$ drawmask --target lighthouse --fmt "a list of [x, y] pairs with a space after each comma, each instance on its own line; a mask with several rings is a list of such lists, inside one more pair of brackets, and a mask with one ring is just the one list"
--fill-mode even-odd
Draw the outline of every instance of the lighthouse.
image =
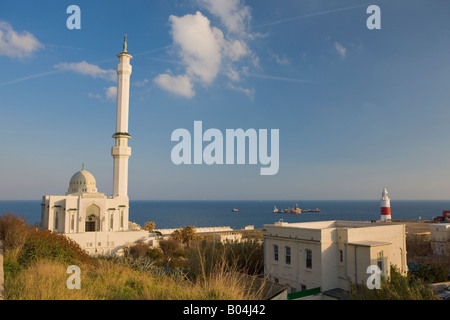
[[381, 204], [381, 220], [384, 221], [391, 220], [390, 200], [387, 189], [385, 187], [382, 193]]

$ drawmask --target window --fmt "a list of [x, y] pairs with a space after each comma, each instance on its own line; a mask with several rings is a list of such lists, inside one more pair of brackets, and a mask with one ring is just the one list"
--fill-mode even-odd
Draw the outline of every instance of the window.
[[377, 266], [381, 269], [379, 270], [383, 270], [383, 251], [379, 251], [378, 253], [377, 251]]
[[339, 250], [339, 260], [342, 264], [343, 260], [343, 250]]
[[112, 231], [113, 227], [113, 214], [111, 214], [110, 217], [110, 228]]
[[288, 265], [292, 264], [291, 263], [291, 248], [289, 247], [285, 247], [286, 256], [285, 257], [285, 263]]
[[278, 245], [274, 245], [273, 250], [274, 248], [274, 261], [278, 261], [278, 249], [279, 251]]
[[308, 269], [312, 269], [312, 251], [308, 249], [306, 249], [306, 268]]
[[58, 225], [59, 223], [58, 218], [58, 214], [60, 213], [56, 212], [55, 213], [55, 217], [54, 224], [55, 222], [55, 227], [54, 227], [57, 232], [58, 229]]

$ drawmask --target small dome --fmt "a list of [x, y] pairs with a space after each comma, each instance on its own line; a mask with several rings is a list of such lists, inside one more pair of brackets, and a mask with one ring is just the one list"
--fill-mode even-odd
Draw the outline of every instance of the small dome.
[[90, 172], [86, 171], [83, 166], [83, 169], [80, 171], [74, 174], [70, 180], [69, 185], [68, 194], [79, 193], [97, 193], [96, 182], [95, 178], [94, 177]]

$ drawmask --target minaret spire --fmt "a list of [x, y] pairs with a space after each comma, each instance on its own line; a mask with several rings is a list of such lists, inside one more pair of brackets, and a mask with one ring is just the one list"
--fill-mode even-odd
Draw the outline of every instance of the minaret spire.
[[117, 98], [117, 109], [116, 132], [112, 137], [115, 138], [115, 145], [112, 149], [112, 155], [114, 159], [113, 195], [113, 197], [128, 197], [127, 193], [128, 179], [128, 159], [131, 155], [131, 149], [128, 145], [128, 141], [131, 137], [128, 131], [129, 103], [129, 98], [130, 78], [132, 71], [132, 66], [129, 64], [132, 57], [127, 51], [127, 38], [126, 34], [124, 38], [123, 51], [116, 56], [119, 58], [119, 63], [117, 67], [118, 83]]
[[125, 34], [124, 37], [123, 52], [127, 52], [127, 34]]

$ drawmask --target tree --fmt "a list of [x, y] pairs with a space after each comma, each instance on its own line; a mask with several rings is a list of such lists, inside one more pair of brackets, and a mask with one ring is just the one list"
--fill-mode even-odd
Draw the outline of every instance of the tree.
[[180, 242], [180, 244], [183, 240], [182, 235], [182, 229], [180, 228], [176, 230], [171, 234], [171, 236], [172, 238]]
[[180, 267], [184, 267], [184, 257], [185, 253], [180, 246], [179, 242], [174, 239], [169, 239], [165, 240], [161, 240], [159, 244], [161, 249], [163, 253], [163, 263], [172, 268]]
[[195, 227], [191, 226], [185, 226], [182, 230], [182, 235], [183, 243], [185, 243], [189, 249], [190, 246], [190, 243], [198, 238]]
[[143, 228], [145, 230], [151, 232], [153, 232], [155, 227], [155, 222], [153, 221], [149, 221], [151, 222], [145, 222], [145, 224]]
[[192, 241], [198, 239], [198, 235], [197, 235], [195, 227], [191, 226], [184, 226], [186, 227], [175, 230], [172, 234], [172, 238], [179, 241], [180, 242], [185, 244], [189, 248]]

